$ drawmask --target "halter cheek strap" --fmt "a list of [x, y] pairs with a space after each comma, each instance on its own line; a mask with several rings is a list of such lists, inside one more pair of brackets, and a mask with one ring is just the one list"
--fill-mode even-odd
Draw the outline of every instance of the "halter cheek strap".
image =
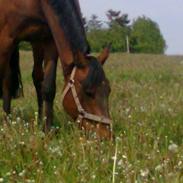
[[77, 107], [77, 109], [79, 113], [77, 118], [77, 122], [80, 123], [81, 123], [83, 119], [87, 119], [93, 121], [103, 124], [108, 125], [111, 127], [111, 131], [112, 129], [112, 121], [108, 118], [101, 116], [96, 115], [89, 113], [86, 111], [84, 109], [81, 104], [77, 94], [76, 88], [74, 84], [75, 84], [75, 80], [74, 79], [76, 71], [76, 67], [74, 67], [71, 74], [70, 79], [68, 83], [63, 92], [62, 97], [62, 99], [63, 101], [66, 95], [69, 91], [70, 90], [71, 90], [75, 103]]

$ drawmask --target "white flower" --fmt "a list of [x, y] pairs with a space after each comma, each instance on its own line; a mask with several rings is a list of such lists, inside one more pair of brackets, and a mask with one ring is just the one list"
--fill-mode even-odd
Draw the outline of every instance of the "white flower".
[[96, 175], [94, 173], [92, 176], [93, 181], [96, 177]]
[[172, 144], [168, 146], [168, 150], [173, 153], [177, 153], [178, 151], [178, 145], [174, 144]]
[[58, 175], [58, 172], [56, 171], [55, 170], [54, 175]]
[[17, 117], [16, 121], [19, 123], [21, 120], [21, 118], [19, 117]]
[[26, 182], [29, 183], [35, 183], [35, 180], [33, 180], [27, 179]]
[[123, 164], [123, 160], [122, 159], [118, 161], [118, 166], [122, 166]]
[[20, 141], [19, 144], [23, 146], [25, 145], [25, 142], [24, 141]]
[[2, 178], [0, 178], [0, 182], [3, 182], [5, 180]]
[[162, 165], [158, 165], [155, 167], [155, 171], [160, 172], [162, 171], [163, 167]]
[[179, 168], [182, 164], [182, 161], [179, 161], [178, 164]]
[[12, 121], [12, 125], [16, 125], [18, 123], [16, 121]]
[[122, 155], [123, 160], [124, 159], [127, 159], [127, 156], [126, 155]]
[[18, 174], [20, 175], [18, 176], [23, 177], [25, 174], [25, 170], [24, 170]]
[[143, 170], [140, 170], [140, 173], [142, 177], [147, 177], [149, 174], [149, 170], [147, 169]]
[[35, 116], [37, 117], [38, 116], [38, 112], [35, 112]]
[[115, 161], [116, 159], [117, 161], [117, 157], [115, 156], [114, 155], [111, 159]]
[[6, 175], [6, 176], [10, 176], [11, 174], [11, 172], [7, 172]]

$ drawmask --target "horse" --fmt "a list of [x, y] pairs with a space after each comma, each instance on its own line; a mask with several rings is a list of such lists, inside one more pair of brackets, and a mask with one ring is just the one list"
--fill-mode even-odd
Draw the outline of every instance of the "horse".
[[[98, 57], [91, 56], [82, 21], [80, 9], [76, 0], [29, 0], [25, 1], [19, 0], [1, 0], [0, 5], [0, 65], [0, 91], [3, 101], [3, 109], [8, 114], [10, 113], [11, 103], [11, 99], [16, 96], [21, 85], [21, 81], [17, 49], [17, 44], [22, 40], [28, 40], [33, 43], [34, 61], [34, 67], [33, 76], [38, 98], [40, 116], [42, 112], [42, 105], [44, 100], [46, 107], [46, 116], [47, 118], [45, 128], [47, 131], [51, 127], [53, 115], [52, 110], [55, 93], [55, 82], [57, 59], [59, 57], [62, 65], [64, 78], [63, 103], [64, 108], [69, 115], [78, 123], [79, 127], [87, 132], [94, 131], [98, 138], [106, 138], [110, 139], [112, 136], [112, 122], [110, 117], [108, 100], [110, 92], [110, 85], [102, 67], [109, 55], [109, 47], [105, 48]], [[43, 59], [45, 63], [44, 74], [42, 67]], [[39, 39], [42, 41], [34, 41]]]

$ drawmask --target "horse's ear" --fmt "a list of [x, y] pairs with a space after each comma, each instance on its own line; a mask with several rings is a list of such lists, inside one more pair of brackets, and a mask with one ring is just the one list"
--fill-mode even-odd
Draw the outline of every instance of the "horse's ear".
[[99, 56], [98, 57], [98, 61], [103, 65], [106, 61], [109, 56], [111, 48], [111, 45], [113, 44], [109, 43], [103, 50]]

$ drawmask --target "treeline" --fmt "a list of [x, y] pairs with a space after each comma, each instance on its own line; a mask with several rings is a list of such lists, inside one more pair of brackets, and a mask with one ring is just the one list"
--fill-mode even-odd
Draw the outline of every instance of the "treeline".
[[[83, 21], [87, 35], [91, 48], [93, 52], [98, 52], [108, 43], [112, 43], [111, 52], [121, 52], [142, 53], [146, 53], [163, 54], [166, 49], [166, 42], [160, 30], [159, 26], [156, 22], [145, 16], [139, 17], [132, 21], [129, 18], [128, 14], [122, 14], [121, 11], [108, 10], [106, 14], [107, 20], [106, 22], [100, 20], [96, 15], [92, 15], [89, 20], [83, 17]], [[20, 44], [20, 48], [24, 50], [29, 50], [32, 48], [28, 43], [24, 42]]]
[[101, 21], [96, 15], [92, 15], [89, 20], [84, 19], [84, 23], [88, 38], [93, 51], [96, 52], [100, 51], [101, 49], [106, 43], [111, 42], [112, 44], [112, 52], [121, 52], [142, 53], [146, 53], [163, 54], [166, 49], [166, 42], [163, 36], [157, 23], [149, 18], [144, 16], [139, 17], [132, 21], [130, 20], [128, 14], [123, 14], [119, 11], [109, 10], [106, 14], [107, 18], [107, 22]]

